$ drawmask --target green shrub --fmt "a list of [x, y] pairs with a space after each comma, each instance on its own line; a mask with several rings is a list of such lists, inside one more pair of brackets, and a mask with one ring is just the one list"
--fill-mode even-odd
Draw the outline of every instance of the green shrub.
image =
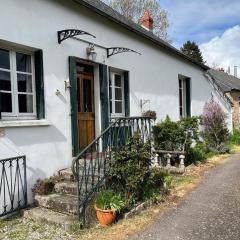
[[141, 135], [136, 134], [128, 141], [126, 145], [115, 154], [114, 159], [114, 163], [110, 165], [109, 169], [107, 173], [108, 177], [108, 181], [107, 182], [113, 190], [122, 192], [127, 200], [127, 203], [130, 204], [140, 200], [143, 194], [143, 186], [147, 181], [150, 174], [149, 170], [151, 162], [151, 148], [150, 143], [144, 143], [140, 136]]
[[182, 150], [185, 148], [186, 152], [191, 146], [193, 141], [199, 141], [199, 134], [198, 130], [199, 126], [199, 118], [197, 117], [189, 117], [181, 118], [181, 120], [177, 121], [178, 122], [173, 121], [167, 116], [165, 120], [160, 122], [154, 126], [153, 127], [153, 133], [155, 145], [155, 149], [159, 149], [171, 151]]
[[185, 164], [188, 165], [192, 164], [196, 164], [198, 162], [205, 162], [207, 158], [207, 157], [204, 146], [199, 144], [194, 147], [189, 149], [188, 154], [186, 156]]
[[[143, 188], [143, 195], [142, 199], [145, 200], [150, 200], [154, 202], [159, 202], [163, 200], [163, 192], [165, 192], [171, 187], [172, 179], [172, 178], [167, 171], [159, 168], [151, 168], [153, 169], [149, 169], [150, 173], [149, 177], [146, 183], [142, 186]], [[167, 189], [162, 188], [166, 185]]]
[[173, 121], [167, 116], [165, 120], [158, 123], [154, 126], [153, 127], [153, 134], [154, 138], [155, 146], [156, 149], [160, 149], [172, 151], [175, 150], [179, 150], [183, 147], [186, 137], [186, 135], [183, 128], [178, 123]]
[[200, 118], [196, 116], [192, 116], [194, 117], [185, 117], [180, 119], [180, 121], [178, 121], [179, 125], [184, 129], [185, 134], [187, 134], [186, 141], [185, 145], [186, 149], [190, 148], [194, 140], [197, 144], [199, 141], [199, 122]]
[[159, 169], [150, 167], [151, 161], [151, 148], [150, 143], [144, 143], [139, 135], [134, 135], [125, 146], [116, 153], [114, 157], [114, 162], [110, 164], [109, 169], [107, 173], [107, 187], [111, 188], [114, 191], [122, 194], [126, 200], [127, 207], [133, 206], [136, 202], [142, 201], [148, 199], [157, 198], [161, 198], [161, 190], [168, 175], [168, 173]]
[[110, 210], [114, 212], [120, 212], [120, 211], [125, 205], [125, 203], [123, 199], [120, 194], [115, 194], [114, 192], [107, 190], [99, 192], [95, 199], [95, 203], [96, 207], [102, 210]]
[[233, 129], [233, 132], [230, 136], [228, 141], [230, 144], [239, 145], [240, 145], [240, 130], [236, 129]]

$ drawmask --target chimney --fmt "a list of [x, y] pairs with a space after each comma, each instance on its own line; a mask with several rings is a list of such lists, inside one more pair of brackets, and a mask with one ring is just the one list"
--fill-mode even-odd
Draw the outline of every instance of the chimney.
[[225, 72], [224, 68], [218, 68], [217, 70], [221, 72]]
[[147, 10], [146, 9], [142, 18], [141, 20], [140, 18], [140, 23], [142, 27], [149, 31], [153, 31], [153, 20], [150, 15], [150, 12]]
[[234, 66], [234, 76], [237, 77], [238, 75], [238, 66]]

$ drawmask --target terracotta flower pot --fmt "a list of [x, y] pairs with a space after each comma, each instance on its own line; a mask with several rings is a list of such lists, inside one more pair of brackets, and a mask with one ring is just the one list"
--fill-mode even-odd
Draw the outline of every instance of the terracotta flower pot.
[[104, 210], [100, 209], [95, 206], [93, 207], [95, 208], [97, 217], [101, 226], [104, 227], [111, 225], [115, 220], [116, 218], [116, 214], [117, 216], [116, 212], [114, 212], [110, 210]]

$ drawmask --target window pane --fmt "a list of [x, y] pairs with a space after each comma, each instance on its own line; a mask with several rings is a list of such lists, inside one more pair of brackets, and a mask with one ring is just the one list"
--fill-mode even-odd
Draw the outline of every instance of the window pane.
[[115, 99], [118, 100], [122, 100], [122, 89], [120, 88], [115, 88]]
[[1, 101], [1, 111], [4, 112], [12, 112], [12, 100], [11, 93], [0, 93], [1, 97], [0, 95]]
[[115, 102], [115, 113], [122, 113], [122, 102]]
[[112, 101], [110, 101], [110, 112], [112, 115]]
[[92, 101], [91, 86], [91, 80], [84, 79], [83, 81], [83, 85], [84, 101], [84, 112], [92, 112]]
[[31, 93], [32, 91], [32, 77], [31, 75], [21, 74], [17, 74], [18, 86], [18, 92], [26, 92]]
[[10, 69], [10, 59], [9, 52], [8, 50], [0, 49], [0, 68], [9, 69]]
[[122, 86], [121, 76], [116, 74], [115, 75], [115, 86], [120, 87]]
[[16, 53], [16, 59], [17, 67], [17, 71], [26, 72], [31, 72], [31, 56], [29, 55], [24, 54], [20, 53]]
[[109, 95], [110, 101], [112, 98], [112, 89], [113, 88], [109, 87]]
[[22, 113], [33, 113], [33, 96], [31, 95], [24, 94], [20, 94], [18, 95], [19, 107], [19, 112]]
[[11, 91], [11, 85], [10, 72], [0, 71], [0, 90]]

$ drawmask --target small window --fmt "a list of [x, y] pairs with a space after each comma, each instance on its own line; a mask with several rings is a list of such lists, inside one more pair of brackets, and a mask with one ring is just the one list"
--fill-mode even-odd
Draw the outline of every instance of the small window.
[[190, 91], [191, 93], [190, 86], [190, 80], [189, 78], [179, 77], [179, 107], [180, 117], [181, 117], [191, 116], [191, 96]]
[[109, 92], [110, 108], [110, 112], [112, 116], [125, 116], [124, 103], [125, 105], [124, 98], [124, 79], [123, 74], [117, 73], [111, 73], [109, 84]]
[[36, 117], [35, 100], [35, 87], [33, 63], [34, 63], [33, 55], [31, 53], [27, 53], [0, 48], [0, 84], [1, 114], [3, 119], [17, 119], [21, 118], [26, 119], [32, 119]]

